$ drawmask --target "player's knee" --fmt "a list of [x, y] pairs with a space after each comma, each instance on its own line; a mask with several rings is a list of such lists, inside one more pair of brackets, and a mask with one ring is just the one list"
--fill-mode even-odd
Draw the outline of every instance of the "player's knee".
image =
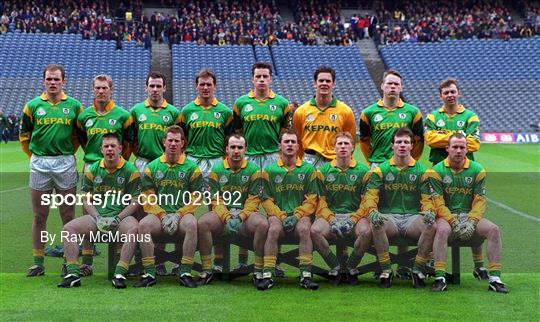
[[270, 225], [269, 229], [268, 230], [267, 239], [271, 240], [272, 241], [277, 241], [279, 237], [281, 231], [281, 227], [277, 225]]
[[447, 224], [438, 224], [436, 230], [436, 235], [439, 236], [443, 237], [447, 237], [450, 235], [451, 231], [451, 227]]
[[370, 240], [372, 237], [372, 232], [370, 227], [368, 226], [363, 225], [359, 227], [358, 232], [358, 237], [362, 240]]
[[197, 223], [198, 230], [201, 231], [208, 231], [210, 228], [210, 224], [207, 216], [202, 216]]
[[493, 240], [494, 239], [500, 239], [500, 230], [498, 226], [494, 224], [489, 228], [487, 236], [488, 238]]
[[309, 226], [301, 224], [297, 224], [297, 232], [299, 237], [302, 238], [309, 238], [311, 235], [311, 230]]
[[186, 233], [193, 232], [197, 233], [197, 229], [198, 225], [196, 219], [193, 217], [189, 218], [184, 218], [187, 220], [184, 222], [185, 230], [186, 228]]
[[313, 225], [312, 227], [311, 225], [310, 234], [312, 239], [316, 239], [320, 236], [322, 236], [323, 232], [323, 228], [317, 225]]
[[263, 218], [258, 218], [256, 222], [255, 223], [256, 230], [260, 233], [265, 233], [268, 231], [269, 227], [268, 221]]
[[150, 233], [152, 229], [152, 225], [151, 222], [142, 220], [144, 221], [141, 221], [138, 226], [138, 232], [141, 234], [148, 234]]

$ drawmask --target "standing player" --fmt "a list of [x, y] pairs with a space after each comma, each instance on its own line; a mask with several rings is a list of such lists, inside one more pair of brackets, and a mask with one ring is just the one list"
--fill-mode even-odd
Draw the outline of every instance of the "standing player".
[[397, 71], [389, 70], [384, 73], [381, 88], [383, 92], [383, 98], [374, 104], [364, 109], [361, 114], [360, 123], [360, 139], [359, 146], [366, 159], [373, 167], [380, 163], [384, 162], [392, 157], [392, 136], [396, 129], [406, 127], [410, 129], [414, 134], [413, 147], [411, 154], [414, 159], [418, 160], [421, 156], [424, 144], [422, 119], [422, 115], [419, 109], [412, 105], [405, 103], [399, 98], [402, 91], [402, 76]]
[[290, 110], [288, 102], [285, 98], [274, 93], [270, 88], [272, 81], [272, 66], [266, 63], [258, 62], [252, 66], [252, 77], [253, 89], [247, 94], [237, 99], [233, 107], [234, 117], [234, 127], [237, 133], [241, 133], [245, 136], [247, 147], [246, 155], [248, 160], [254, 163], [262, 169], [271, 163], [278, 160], [279, 138], [280, 133], [287, 129], [289, 124]]
[[480, 164], [465, 157], [468, 151], [468, 137], [460, 133], [455, 133], [450, 136], [446, 150], [449, 156], [433, 168], [432, 183], [435, 205], [437, 213], [437, 230], [433, 247], [435, 260], [435, 281], [431, 290], [440, 292], [446, 289], [445, 275], [446, 271], [447, 243], [449, 239], [474, 240], [488, 239], [489, 279], [489, 289], [496, 292], [507, 293], [508, 291], [504, 283], [500, 280], [502, 266], [500, 262], [502, 247], [499, 227], [484, 217], [486, 208], [485, 185], [486, 172]]
[[[66, 82], [64, 68], [59, 65], [47, 65], [43, 72], [43, 82], [45, 90], [41, 95], [28, 102], [23, 109], [20, 128], [20, 140], [23, 151], [30, 157], [30, 194], [34, 216], [32, 228], [33, 264], [28, 271], [27, 277], [39, 276], [44, 274], [44, 244], [41, 240], [41, 232], [46, 230], [46, 222], [49, 212], [49, 206], [42, 203], [42, 197], [50, 194], [54, 191], [63, 196], [70, 194], [75, 194], [77, 179], [76, 161], [74, 155], [78, 147], [76, 120], [83, 109], [80, 102], [66, 95], [62, 90]], [[64, 204], [59, 206], [60, 215], [64, 225], [74, 218], [74, 206]]]
[[[75, 219], [64, 225], [63, 231], [69, 232], [69, 236], [82, 235], [88, 240], [90, 234], [100, 232], [105, 233], [118, 231], [125, 241], [122, 246], [119, 260], [112, 283], [115, 288], [125, 288], [126, 274], [136, 246], [138, 223], [136, 219], [132, 216], [140, 206], [137, 202], [140, 186], [140, 175], [135, 166], [121, 157], [122, 146], [117, 133], [102, 134], [101, 153], [104, 157], [100, 160], [93, 163], [85, 169], [82, 190], [88, 197], [83, 198], [83, 207], [87, 215]], [[79, 249], [76, 241], [68, 237], [64, 242], [65, 255], [67, 262], [67, 274], [57, 286], [62, 287], [77, 287], [81, 285], [80, 279], [81, 270], [77, 264]], [[126, 205], [117, 201], [124, 196], [132, 196]], [[112, 193], [121, 197], [115, 200], [107, 194]]]
[[[209, 177], [210, 189], [213, 200], [212, 211], [202, 216], [198, 222], [199, 249], [201, 257], [203, 273], [201, 275], [201, 283], [206, 284], [211, 282], [213, 275], [211, 268], [211, 252], [213, 236], [218, 236], [223, 233], [233, 235], [237, 233], [253, 238], [253, 248], [255, 252], [255, 261], [254, 282], [256, 286], [262, 278], [264, 248], [268, 227], [268, 223], [265, 217], [258, 213], [261, 171], [255, 164], [246, 160], [245, 155], [246, 145], [245, 140], [239, 133], [227, 138], [226, 145], [226, 159], [215, 165]], [[227, 200], [232, 196], [235, 202], [230, 204]]]
[[479, 151], [480, 145], [480, 136], [479, 119], [477, 115], [472, 111], [459, 104], [460, 90], [457, 80], [453, 79], [445, 79], [439, 86], [439, 95], [443, 102], [443, 106], [427, 115], [425, 125], [425, 136], [426, 142], [431, 148], [429, 161], [434, 165], [444, 160], [448, 154], [445, 149], [448, 145], [449, 138], [456, 132], [460, 132], [465, 134], [467, 141], [467, 158], [474, 161], [473, 152]]
[[356, 137], [356, 122], [351, 108], [342, 102], [333, 97], [333, 93], [336, 75], [333, 68], [326, 66], [320, 66], [314, 73], [314, 79], [315, 97], [301, 105], [295, 112], [293, 116], [293, 125], [299, 137], [300, 142], [302, 146], [304, 155], [304, 160], [312, 164], [317, 168], [327, 161], [331, 161], [337, 156], [333, 146], [337, 133], [342, 132], [349, 132], [353, 138]]
[[133, 121], [133, 134], [134, 144], [133, 151], [136, 156], [135, 164], [143, 177], [145, 168], [148, 163], [160, 157], [164, 153], [164, 148], [162, 142], [166, 129], [170, 126], [180, 122], [180, 118], [178, 109], [172, 105], [167, 103], [163, 96], [166, 90], [166, 80], [164, 75], [159, 72], [152, 71], [147, 75], [145, 91], [148, 93], [148, 98], [144, 101], [133, 106], [131, 113]]
[[[288, 101], [283, 97], [273, 92], [270, 88], [272, 81], [272, 66], [263, 62], [256, 62], [252, 67], [252, 77], [253, 89], [245, 95], [237, 99], [233, 107], [234, 119], [234, 128], [237, 133], [242, 133], [246, 139], [247, 149], [246, 153], [248, 161], [255, 163], [262, 170], [270, 164], [278, 160], [279, 140], [280, 134], [290, 127], [290, 109]], [[244, 265], [247, 259], [247, 250], [241, 248], [239, 258], [240, 266]], [[284, 272], [278, 265], [277, 270], [279, 276], [284, 276]]]
[[[333, 284], [340, 283], [340, 269], [347, 269], [348, 281], [352, 284], [356, 284], [358, 272], [356, 268], [364, 254], [371, 244], [371, 229], [367, 218], [363, 218], [363, 209], [360, 202], [370, 175], [367, 166], [358, 163], [354, 160], [353, 155], [355, 144], [354, 139], [349, 132], [341, 132], [336, 135], [335, 142], [335, 149], [336, 157], [333, 161], [325, 163], [318, 169], [322, 175], [324, 193], [320, 194], [316, 220], [311, 227], [311, 237], [315, 248], [321, 255], [330, 268], [329, 277]], [[353, 252], [348, 259], [347, 267], [341, 268], [336, 256], [330, 249], [328, 240], [338, 237], [343, 238], [348, 236], [353, 230], [356, 239]]]
[[364, 200], [364, 206], [372, 227], [373, 240], [382, 272], [380, 276], [380, 288], [390, 288], [393, 275], [389, 253], [389, 244], [388, 239], [398, 235], [418, 239], [418, 253], [415, 260], [412, 272], [413, 288], [425, 288], [425, 277], [423, 271], [428, 260], [435, 233], [435, 215], [430, 194], [428, 175], [424, 166], [414, 160], [411, 154], [414, 135], [409, 128], [399, 128], [392, 137], [392, 147], [394, 154], [391, 159], [380, 164], [374, 169], [369, 182]]
[[[144, 101], [135, 105], [131, 110], [131, 114], [133, 121], [133, 151], [136, 156], [135, 165], [143, 178], [146, 165], [162, 155], [164, 151], [162, 142], [165, 131], [169, 126], [176, 124], [180, 122], [180, 117], [178, 109], [172, 105], [167, 103], [163, 96], [166, 90], [166, 80], [164, 75], [160, 72], [152, 71], [147, 75], [145, 92], [146, 91], [149, 97]], [[167, 275], [165, 264], [159, 263], [156, 267], [157, 275]], [[159, 243], [156, 247], [163, 249], [165, 246]]]
[[281, 135], [280, 142], [280, 156], [277, 162], [266, 167], [263, 172], [263, 206], [268, 215], [269, 226], [267, 239], [265, 245], [263, 278], [257, 285], [258, 290], [265, 290], [273, 287], [274, 281], [279, 239], [293, 233], [295, 237], [299, 239], [300, 286], [307, 289], [317, 290], [318, 286], [312, 279], [311, 271], [313, 246], [310, 234], [311, 222], [311, 216], [315, 213], [317, 206], [317, 197], [321, 189], [318, 173], [311, 164], [303, 161], [298, 156], [299, 149], [298, 136], [290, 129]]
[[[158, 236], [164, 233], [178, 236], [179, 240], [183, 236], [183, 244], [179, 275], [180, 284], [190, 288], [197, 287], [192, 278], [191, 271], [194, 260], [194, 255], [197, 245], [197, 221], [194, 215], [197, 208], [195, 192], [201, 192], [203, 183], [200, 170], [195, 163], [187, 159], [183, 151], [185, 140], [181, 127], [174, 125], [166, 129], [163, 144], [165, 148], [164, 154], [147, 165], [142, 183], [142, 189], [145, 198], [142, 198], [144, 210], [148, 215], [139, 222], [139, 234], [144, 235]], [[143, 264], [145, 273], [135, 287], [147, 287], [156, 284], [156, 273], [154, 255], [154, 242], [140, 242]]]
[[189, 159], [197, 163], [206, 181], [213, 166], [221, 162], [225, 152], [225, 139], [232, 131], [232, 125], [233, 118], [231, 109], [216, 99], [214, 93], [216, 86], [216, 77], [213, 71], [206, 69], [202, 69], [197, 75], [195, 79], [196, 88], [198, 92], [198, 97], [192, 102], [183, 107], [180, 114], [180, 122], [185, 130], [188, 143], [186, 150]]
[[[472, 111], [459, 104], [460, 90], [457, 80], [453, 79], [448, 79], [441, 82], [439, 86], [439, 95], [443, 102], [443, 106], [439, 109], [427, 115], [425, 125], [425, 135], [426, 143], [431, 147], [430, 156], [430, 160], [434, 166], [445, 159], [448, 154], [445, 148], [448, 144], [449, 137], [458, 132], [464, 133], [467, 140], [467, 159], [474, 160], [473, 152], [479, 151], [480, 145], [480, 136], [479, 119], [477, 115]], [[473, 259], [475, 268], [473, 274], [476, 278], [485, 280], [489, 279], [487, 270], [484, 266], [482, 247], [472, 247]]]

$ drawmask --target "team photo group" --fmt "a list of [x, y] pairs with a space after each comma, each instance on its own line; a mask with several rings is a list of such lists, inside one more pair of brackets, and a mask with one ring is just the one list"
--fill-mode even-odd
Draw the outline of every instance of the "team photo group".
[[[428, 267], [434, 277], [431, 290], [439, 293], [447, 289], [446, 273], [448, 244], [455, 241], [487, 242], [487, 266], [481, 246], [472, 247], [475, 277], [486, 282], [489, 290], [502, 293], [509, 292], [501, 279], [501, 239], [499, 227], [486, 218], [485, 170], [472, 156], [480, 147], [480, 121], [476, 114], [459, 103], [460, 87], [456, 79], [442, 80], [439, 86], [440, 107], [424, 117], [418, 108], [401, 100], [403, 77], [397, 70], [384, 72], [381, 85], [382, 98], [362, 110], [357, 124], [353, 110], [334, 95], [337, 74], [331, 67], [321, 66], [313, 72], [314, 96], [297, 107], [272, 90], [272, 65], [257, 61], [251, 68], [252, 89], [228, 107], [213, 95], [219, 83], [213, 70], [203, 69], [194, 77], [196, 99], [181, 108], [172, 105], [164, 99], [166, 79], [160, 72], [150, 72], [146, 79], [147, 99], [131, 107], [120, 107], [113, 101], [114, 83], [110, 76], [104, 74], [93, 77], [94, 104], [85, 108], [62, 90], [68, 79], [62, 65], [47, 65], [43, 71], [44, 92], [23, 107], [20, 131], [21, 148], [30, 158], [30, 196], [33, 211], [32, 242], [33, 265], [28, 269], [28, 278], [45, 275], [43, 236], [51, 205], [43, 202], [53, 194], [62, 197], [81, 196], [82, 213], [75, 215], [76, 206], [66, 202], [58, 205], [65, 235], [82, 237], [62, 239], [65, 258], [58, 287], [80, 287], [82, 277], [93, 275], [94, 240], [88, 237], [99, 233], [126, 236], [119, 245], [119, 257], [112, 281], [114, 288], [126, 288], [129, 265], [136, 256], [145, 270], [133, 287], [155, 286], [159, 277], [168, 274], [165, 264], [156, 260], [155, 249], [164, 250], [163, 236], [174, 239], [181, 256], [172, 268], [181, 285], [191, 288], [210, 284], [223, 267], [222, 236], [249, 238], [250, 248], [240, 247], [238, 265], [247, 267], [248, 251], [253, 250], [253, 286], [259, 290], [269, 290], [283, 273], [279, 259], [283, 240], [295, 240], [298, 250], [299, 286], [313, 291], [320, 287], [313, 277], [313, 256], [316, 251], [328, 266], [327, 280], [332, 284], [358, 284], [359, 266], [365, 253], [373, 246], [381, 270], [376, 274], [381, 288], [391, 287], [394, 276], [389, 248], [392, 238], [407, 238], [417, 241], [417, 253], [407, 273], [414, 288], [426, 288]], [[349, 254], [336, 254], [330, 246], [339, 239], [351, 241]], [[84, 152], [82, 175], [78, 173], [75, 155], [80, 146]], [[419, 162], [426, 143], [429, 147], [430, 169]], [[200, 256], [200, 273], [193, 275], [196, 251]], [[355, 160], [354, 153], [357, 146], [366, 160]]]

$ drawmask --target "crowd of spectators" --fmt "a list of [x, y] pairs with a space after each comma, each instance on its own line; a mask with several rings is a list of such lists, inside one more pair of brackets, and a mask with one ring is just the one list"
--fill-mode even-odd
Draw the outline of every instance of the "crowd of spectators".
[[513, 20], [507, 5], [503, 5], [502, 1], [493, 0], [487, 1], [462, 0], [460, 1], [446, 0], [435, 2], [428, 0], [403, 0], [392, 4], [393, 8], [385, 8], [383, 1], [377, 12], [380, 22], [377, 28], [376, 43], [386, 45], [401, 42], [433, 42], [445, 39], [468, 39], [472, 38], [485, 39], [504, 39], [529, 37], [539, 32], [532, 23], [516, 24]]
[[150, 17], [142, 15], [142, 0], [129, 0], [111, 1], [112, 5], [106, 0], [5, 0], [0, 3], [0, 33], [17, 30], [29, 33], [63, 33], [82, 34], [83, 39], [116, 40], [117, 49], [122, 49], [122, 41], [132, 41], [148, 49], [154, 40], [167, 42], [170, 46], [183, 42], [195, 42], [199, 44], [227, 45], [232, 44], [273, 45], [284, 39], [300, 42], [307, 45], [351, 45], [360, 39], [373, 38], [377, 44], [386, 45], [401, 42], [432, 42], [445, 39], [492, 38], [503, 39], [529, 37], [540, 33], [540, 6], [537, 1], [517, 0], [514, 4], [523, 15], [524, 23], [519, 25], [514, 22], [509, 10], [510, 4], [499, 0], [404, 0], [388, 2], [380, 1], [374, 15], [354, 15], [346, 21], [339, 11], [343, 8], [366, 8], [373, 5], [373, 1], [363, 0], [359, 1], [347, 0], [330, 1], [314, 0], [292, 0], [289, 5], [295, 20], [287, 22], [282, 19], [274, 0], [251, 0], [247, 1], [227, 0], [216, 1], [200, 0], [162, 0], [162, 5], [176, 6], [176, 14], [170, 16], [156, 11]]

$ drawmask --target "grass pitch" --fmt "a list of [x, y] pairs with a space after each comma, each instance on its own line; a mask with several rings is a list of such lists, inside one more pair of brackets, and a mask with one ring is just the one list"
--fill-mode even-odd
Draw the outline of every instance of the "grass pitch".
[[[359, 287], [344, 286], [334, 287], [317, 277], [321, 289], [313, 293], [297, 287], [297, 270], [286, 265], [287, 279], [278, 279], [276, 286], [270, 291], [258, 292], [251, 285], [248, 277], [228, 283], [217, 281], [211, 285], [191, 290], [180, 287], [173, 277], [160, 278], [157, 286], [149, 289], [135, 289], [131, 287], [137, 279], [128, 279], [128, 290], [114, 290], [106, 279], [106, 250], [104, 245], [97, 246], [103, 253], [95, 258], [94, 276], [83, 279], [81, 289], [58, 289], [55, 284], [60, 280], [59, 271], [62, 259], [46, 257], [45, 264], [47, 271], [45, 276], [31, 279], [25, 277], [26, 268], [31, 265], [31, 244], [30, 233], [32, 218], [28, 189], [28, 159], [21, 151], [17, 143], [0, 144], [0, 320], [168, 320], [177, 319], [200, 320], [399, 320], [453, 320], [457, 319], [478, 320], [540, 320], [540, 210], [539, 194], [540, 190], [540, 153], [537, 145], [483, 145], [476, 157], [487, 169], [487, 189], [489, 199], [487, 217], [500, 226], [503, 238], [503, 278], [511, 292], [506, 295], [487, 292], [487, 283], [474, 280], [472, 276], [472, 261], [469, 249], [462, 249], [462, 284], [458, 286], [449, 285], [449, 290], [441, 294], [433, 294], [428, 290], [413, 290], [407, 281], [396, 280], [390, 290], [380, 290], [370, 275], [361, 275]], [[57, 210], [51, 210], [48, 225], [49, 232], [59, 233], [61, 226]], [[422, 160], [427, 166], [427, 149]], [[315, 254], [315, 261], [322, 266], [320, 258]], [[372, 260], [371, 256], [365, 256], [363, 263]], [[357, 152], [357, 160], [365, 161]], [[79, 151], [78, 162], [83, 159]]]

